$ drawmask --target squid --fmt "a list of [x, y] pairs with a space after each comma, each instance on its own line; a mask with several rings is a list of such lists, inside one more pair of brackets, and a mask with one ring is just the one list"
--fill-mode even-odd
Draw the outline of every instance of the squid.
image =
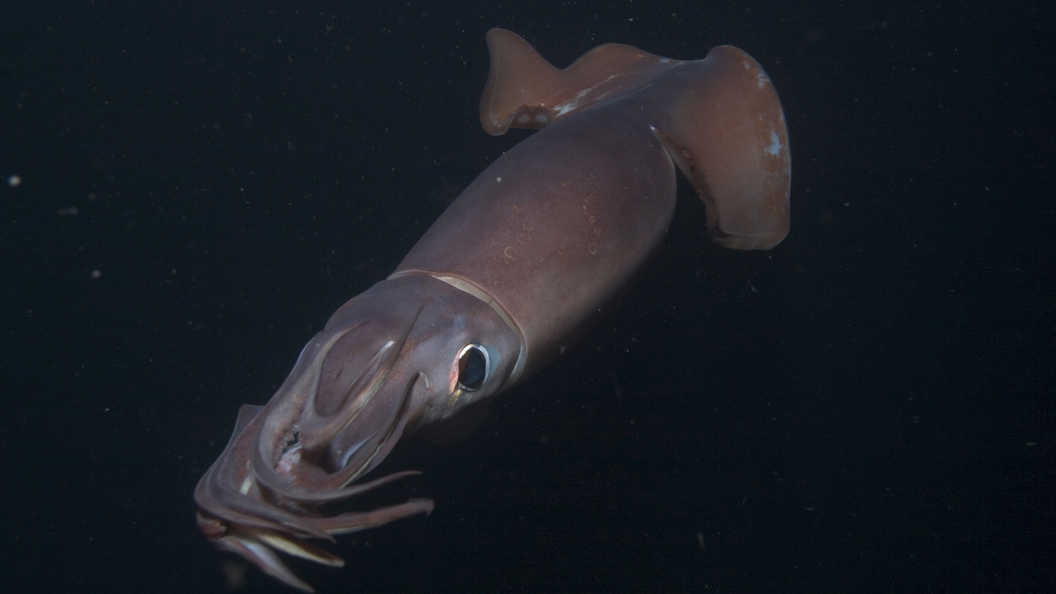
[[606, 44], [592, 49], [563, 70], [550, 65], [518, 34], [495, 28], [486, 34], [491, 67], [480, 103], [480, 122], [488, 134], [500, 135], [512, 128], [539, 129], [488, 166], [441, 215], [389, 276], [341, 306], [303, 349], [287, 379], [265, 405], [243, 405], [229, 443], [195, 488], [199, 527], [207, 538], [293, 588], [314, 591], [285, 565], [281, 553], [340, 568], [343, 559], [307, 541], [334, 541], [334, 537], [433, 510], [431, 499], [413, 499], [366, 511], [333, 511], [334, 506], [383, 485], [418, 473], [409, 470], [378, 477], [370, 476], [404, 435], [466, 415], [534, 373], [564, 351], [638, 273], [662, 240], [675, 212], [677, 168], [706, 205], [708, 234], [713, 242], [732, 249], [767, 250], [779, 244], [789, 232], [791, 163], [787, 127], [778, 95], [763, 68], [745, 52], [730, 46], [715, 47], [702, 60], [682, 61], [653, 55], [628, 45]]

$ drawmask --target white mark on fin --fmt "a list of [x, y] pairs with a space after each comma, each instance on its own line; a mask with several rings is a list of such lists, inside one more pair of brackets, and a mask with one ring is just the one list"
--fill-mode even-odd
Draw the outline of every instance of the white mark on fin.
[[776, 157], [780, 153], [782, 146], [778, 135], [775, 130], [772, 129], [770, 132], [770, 143], [766, 150], [769, 155]]
[[[576, 109], [581, 99], [591, 93], [598, 87], [618, 77], [615, 75], [610, 75], [604, 80], [578, 92], [571, 101], [561, 105], [556, 105], [553, 110], [558, 116], [564, 115]], [[605, 97], [610, 93], [604, 93], [593, 100], [598, 101]]]

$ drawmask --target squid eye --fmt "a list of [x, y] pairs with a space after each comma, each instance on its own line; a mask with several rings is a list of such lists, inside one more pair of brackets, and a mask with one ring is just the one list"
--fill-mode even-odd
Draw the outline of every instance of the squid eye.
[[480, 389], [487, 378], [488, 366], [488, 357], [487, 352], [481, 345], [470, 344], [463, 347], [458, 353], [458, 366], [459, 372], [458, 387], [465, 391], [470, 392]]

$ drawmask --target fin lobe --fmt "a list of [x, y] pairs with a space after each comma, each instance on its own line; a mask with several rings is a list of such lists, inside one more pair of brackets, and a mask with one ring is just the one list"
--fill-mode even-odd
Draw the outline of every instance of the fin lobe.
[[787, 126], [777, 93], [762, 67], [746, 53], [732, 46], [718, 46], [702, 61], [691, 85], [669, 109], [670, 128], [656, 131], [672, 158], [706, 204], [709, 234], [714, 242], [733, 249], [770, 249], [782, 241], [789, 231], [790, 221], [789, 201], [791, 165]]
[[563, 70], [554, 67], [525, 40], [513, 32], [496, 28], [490, 30], [486, 36], [491, 62], [489, 74], [480, 103], [480, 117], [483, 128], [491, 135], [501, 135], [509, 128], [539, 129], [575, 112], [588, 109], [614, 96], [620, 95], [655, 77], [659, 66], [661, 70], [676, 66], [681, 62], [653, 55], [628, 45], [609, 43], [593, 48]]

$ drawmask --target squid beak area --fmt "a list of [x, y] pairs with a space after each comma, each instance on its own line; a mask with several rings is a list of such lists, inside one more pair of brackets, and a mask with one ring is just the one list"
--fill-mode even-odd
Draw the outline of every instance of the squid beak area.
[[[220, 549], [234, 553], [256, 566], [268, 575], [296, 589], [311, 593], [312, 587], [288, 569], [279, 552], [331, 567], [340, 567], [345, 563], [341, 558], [305, 541], [309, 539], [334, 540], [332, 535], [344, 534], [375, 527], [416, 514], [431, 512], [434, 506], [430, 499], [417, 499], [364, 511], [341, 511], [349, 499], [404, 477], [420, 474], [415, 471], [396, 472], [370, 481], [336, 489], [308, 490], [312, 496], [298, 500], [268, 487], [254, 471], [249, 455], [255, 431], [251, 430], [247, 436], [237, 432], [224, 454], [204, 476], [196, 489], [195, 498], [199, 505], [197, 520], [202, 533]], [[255, 429], [256, 425], [247, 421], [242, 429]]]
[[[414, 412], [409, 409], [418, 376], [377, 398], [408, 339], [417, 313], [398, 340], [388, 342], [375, 356], [365, 371], [340, 392], [343, 405], [324, 415], [315, 402], [326, 353], [342, 334], [335, 335], [310, 356], [286, 389], [264, 406], [243, 406], [228, 446], [196, 486], [195, 499], [199, 506], [198, 523], [204, 535], [220, 549], [233, 552], [289, 586], [311, 593], [312, 587], [294, 574], [285, 564], [279, 552], [332, 567], [342, 567], [343, 559], [308, 543], [304, 539], [334, 540], [332, 536], [368, 529], [415, 514], [430, 513], [435, 505], [429, 499], [416, 499], [367, 511], [342, 511], [331, 507], [398, 479], [420, 473], [413, 471], [396, 472], [367, 482], [356, 482], [384, 459], [402, 435], [404, 427]], [[346, 437], [341, 430], [354, 421], [356, 431]]]

